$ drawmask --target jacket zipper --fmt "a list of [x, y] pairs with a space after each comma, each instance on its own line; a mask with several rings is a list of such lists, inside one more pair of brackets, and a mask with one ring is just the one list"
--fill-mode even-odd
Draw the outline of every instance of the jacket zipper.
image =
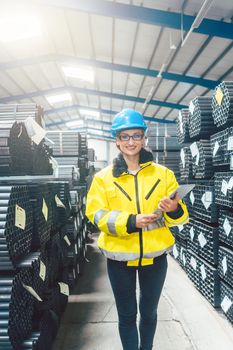
[[[139, 200], [138, 183], [137, 176], [138, 172], [135, 176], [134, 174], [135, 189], [136, 193], [136, 202], [138, 214], [140, 214], [141, 213]], [[143, 245], [142, 232], [142, 228], [140, 228], [139, 231], [139, 239], [140, 251], [139, 266], [141, 266], [143, 254]]]
[[132, 201], [131, 197], [130, 197], [126, 191], [117, 183], [114, 181], [114, 183], [119, 189], [129, 200], [130, 201]]
[[147, 201], [155, 189], [158, 185], [161, 180], [159, 179], [158, 179], [151, 189], [146, 196], [145, 198]]

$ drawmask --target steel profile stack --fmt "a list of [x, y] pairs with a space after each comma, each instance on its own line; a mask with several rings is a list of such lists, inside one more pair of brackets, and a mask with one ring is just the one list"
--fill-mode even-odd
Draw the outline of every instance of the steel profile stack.
[[211, 147], [213, 158], [213, 166], [217, 166], [221, 165], [230, 167], [232, 169], [233, 165], [232, 160], [233, 160], [232, 155], [233, 157], [233, 128], [229, 126], [229, 128], [223, 130], [211, 136]]
[[209, 136], [215, 132], [216, 128], [213, 121], [212, 114], [212, 104], [211, 106], [212, 98], [210, 97], [195, 97], [190, 103], [189, 107], [189, 111], [190, 113], [188, 126], [189, 128], [189, 134], [191, 139], [202, 139], [209, 138]]
[[179, 111], [179, 114], [177, 120], [177, 132], [178, 142], [181, 144], [190, 142], [189, 129], [188, 130], [189, 116], [189, 109], [183, 109]]
[[217, 265], [218, 261], [218, 249], [219, 245], [218, 238], [218, 228], [197, 220], [192, 218], [189, 225], [189, 233], [187, 236], [187, 248], [192, 250], [196, 254], [208, 262], [213, 265]]
[[222, 281], [220, 283], [221, 302], [221, 307], [224, 313], [231, 323], [233, 324], [233, 288], [228, 284]]
[[230, 125], [232, 125], [233, 119], [233, 82], [229, 81], [230, 82], [221, 82], [215, 89], [215, 91], [213, 95], [212, 100], [213, 117], [214, 123], [218, 128]]
[[198, 183], [195, 187], [187, 196], [186, 200], [185, 200], [188, 205], [189, 209], [189, 213], [193, 216], [202, 220], [209, 223], [217, 223], [218, 221], [218, 209], [216, 204], [216, 200], [214, 194], [214, 187], [212, 184], [208, 184], [204, 185]]
[[12, 270], [17, 264], [20, 259], [28, 253], [29, 253], [31, 249], [33, 230], [33, 218], [32, 209], [29, 200], [30, 198], [27, 186], [0, 186], [0, 256], [1, 270]]
[[212, 154], [211, 150], [210, 141], [208, 140], [201, 140], [196, 142], [195, 142], [190, 145], [190, 148], [192, 160], [192, 169], [193, 177], [197, 179], [209, 179], [213, 176], [214, 172], [214, 169], [212, 165]]
[[193, 178], [192, 169], [192, 161], [191, 152], [189, 147], [183, 147], [180, 152], [180, 161], [179, 165], [180, 173], [180, 179], [182, 180], [191, 179]]
[[231, 172], [216, 172], [215, 175], [214, 185], [215, 187], [215, 198], [216, 202], [218, 205], [233, 208], [233, 173]]

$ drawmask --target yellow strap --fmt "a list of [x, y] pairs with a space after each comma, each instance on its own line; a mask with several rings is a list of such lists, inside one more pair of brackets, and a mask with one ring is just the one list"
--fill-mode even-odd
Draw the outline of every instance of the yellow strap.
[[[144, 266], [148, 265], [152, 265], [154, 260], [153, 258], [142, 258], [141, 265]], [[127, 262], [127, 266], [139, 266], [139, 259], [134, 260], [130, 261]]]

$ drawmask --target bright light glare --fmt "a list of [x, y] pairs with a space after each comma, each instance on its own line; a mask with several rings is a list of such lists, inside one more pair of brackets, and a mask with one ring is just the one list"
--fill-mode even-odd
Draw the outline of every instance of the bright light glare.
[[27, 38], [31, 37], [40, 36], [42, 33], [41, 27], [37, 17], [36, 17], [32, 15], [31, 16], [27, 15], [28, 16], [13, 16], [8, 18], [2, 19], [0, 19], [0, 41], [3, 42], [9, 42]]
[[100, 116], [100, 112], [98, 111], [87, 109], [79, 109], [80, 114], [84, 116], [89, 116], [99, 118]]
[[78, 67], [66, 66], [62, 66], [62, 69], [65, 75], [65, 76], [82, 80], [92, 83], [94, 82], [94, 73], [93, 69], [86, 67]]
[[79, 119], [80, 120], [75, 120], [67, 122], [66, 121], [66, 126], [70, 128], [74, 128], [78, 126], [82, 126], [84, 125], [84, 121]]
[[64, 94], [60, 94], [54, 95], [46, 96], [47, 101], [51, 104], [59, 103], [60, 102], [71, 101], [72, 99], [72, 97], [70, 93], [62, 93]]

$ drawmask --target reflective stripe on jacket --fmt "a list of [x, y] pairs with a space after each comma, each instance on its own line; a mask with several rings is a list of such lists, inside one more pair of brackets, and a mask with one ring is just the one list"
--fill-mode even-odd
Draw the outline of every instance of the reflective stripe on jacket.
[[139, 164], [141, 168], [135, 176], [124, 171], [119, 177], [114, 177], [112, 173], [112, 166], [106, 167], [95, 175], [87, 197], [86, 214], [90, 221], [98, 226], [101, 232], [98, 241], [98, 245], [105, 256], [113, 260], [126, 261], [132, 261], [130, 265], [136, 264], [146, 264], [147, 258], [150, 265], [153, 261], [153, 258], [162, 254], [167, 251], [171, 250], [175, 240], [170, 231], [169, 227], [187, 223], [189, 219], [187, 208], [182, 199], [179, 202], [183, 210], [183, 215], [177, 219], [173, 219], [164, 212], [164, 224], [157, 227], [151, 230], [144, 231], [139, 228], [137, 232], [127, 233], [127, 222], [130, 215], [140, 213], [145, 214], [149, 214], [156, 210], [161, 199], [165, 196], [169, 196], [178, 186], [174, 173], [166, 167], [150, 162]]

